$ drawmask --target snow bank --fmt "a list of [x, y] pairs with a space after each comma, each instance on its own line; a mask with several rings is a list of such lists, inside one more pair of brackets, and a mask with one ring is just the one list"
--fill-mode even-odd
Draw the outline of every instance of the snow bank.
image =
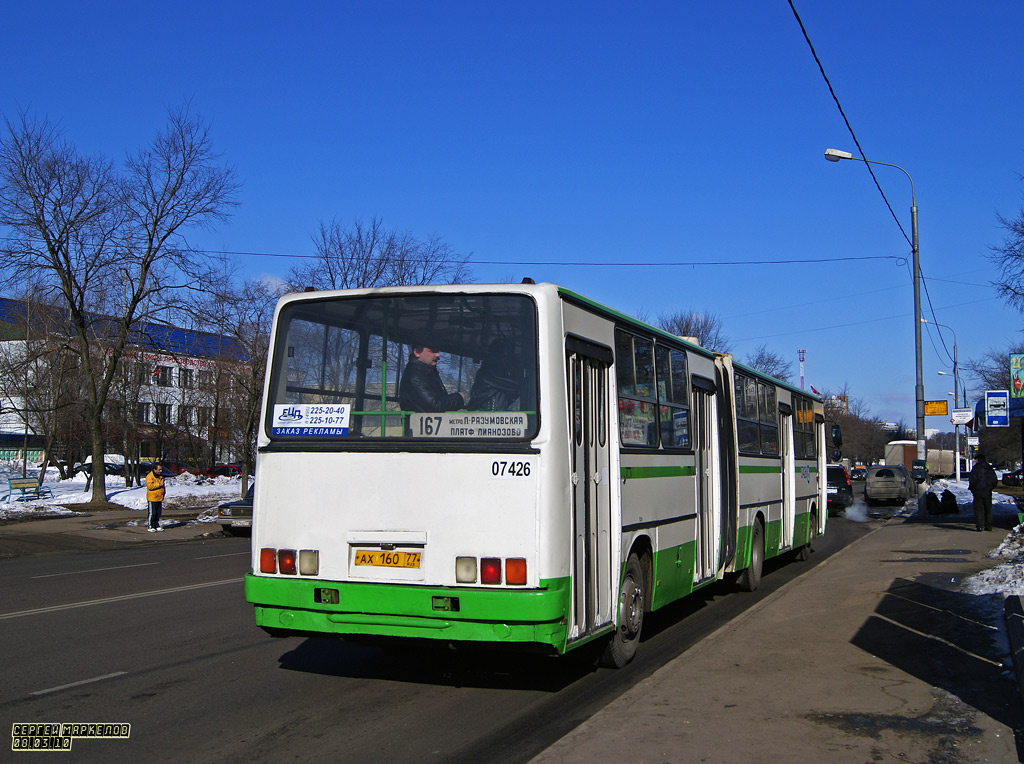
[[[918, 501], [918, 517], [936, 517], [927, 513], [927, 494], [933, 494], [940, 500], [945, 491], [952, 493], [955, 498], [957, 506], [957, 514], [948, 514], [944, 516], [970, 519], [973, 520], [973, 496], [968, 489], [966, 480], [958, 481], [941, 479], [933, 482], [926, 493], [921, 496]], [[1013, 497], [993, 492], [993, 517], [1016, 517], [1019, 511]]]
[[[987, 556], [993, 559], [1004, 560], [1000, 564], [965, 579], [961, 588], [967, 593], [979, 595], [997, 594], [1006, 597], [1016, 595], [1024, 596], [1024, 526], [1016, 524], [1019, 508], [1012, 497], [993, 492], [993, 517], [1013, 517], [1015, 527], [999, 546], [989, 552]], [[968, 489], [966, 480], [936, 480], [918, 501], [917, 517], [925, 518], [950, 517], [973, 522], [973, 496]], [[945, 491], [950, 492], [956, 499], [956, 514], [927, 514], [928, 501], [926, 496], [930, 493], [940, 499]]]
[[[58, 471], [52, 467], [46, 470], [43, 483], [53, 491], [53, 498], [27, 501], [16, 501], [18, 494], [7, 496], [6, 481], [10, 478], [21, 477], [21, 468], [10, 463], [0, 463], [0, 520], [47, 516], [64, 516], [82, 514], [68, 507], [91, 501], [91, 491], [85, 492], [86, 477], [82, 474], [67, 480], [60, 480]], [[165, 507], [216, 503], [240, 497], [240, 479], [236, 477], [223, 477], [209, 478], [187, 474], [165, 478], [166, 492]], [[106, 481], [107, 501], [130, 509], [144, 511], [148, 510], [145, 487], [126, 488], [123, 477], [108, 475]], [[27, 476], [38, 478], [38, 469], [29, 468]]]

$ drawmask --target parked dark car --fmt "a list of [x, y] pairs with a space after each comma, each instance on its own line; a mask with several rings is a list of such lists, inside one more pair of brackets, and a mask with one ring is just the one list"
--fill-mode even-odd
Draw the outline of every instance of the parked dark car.
[[240, 465], [236, 463], [221, 463], [207, 468], [203, 470], [203, 474], [208, 477], [227, 476], [232, 477], [241, 475]]
[[[113, 475], [124, 476], [125, 466], [123, 463], [104, 462], [103, 467], [105, 475]], [[76, 475], [80, 473], [90, 474], [92, 466], [91, 462], [86, 463], [80, 463], [75, 465], [72, 470], [72, 474]]]
[[218, 507], [216, 520], [221, 526], [226, 535], [250, 535], [253, 518], [254, 484], [249, 487], [243, 498], [222, 503]]
[[868, 505], [881, 502], [890, 503], [901, 503], [917, 492], [917, 486], [909, 471], [903, 465], [896, 464], [892, 465], [875, 465], [868, 468], [868, 472], [865, 482], [865, 499]]
[[827, 510], [830, 515], [843, 513], [853, 501], [853, 492], [849, 476], [845, 468], [841, 465], [827, 465]]
[[1003, 474], [1000, 480], [1003, 485], [1011, 487], [1021, 486], [1022, 482], [1022, 469], [1018, 468], [1018, 469]]

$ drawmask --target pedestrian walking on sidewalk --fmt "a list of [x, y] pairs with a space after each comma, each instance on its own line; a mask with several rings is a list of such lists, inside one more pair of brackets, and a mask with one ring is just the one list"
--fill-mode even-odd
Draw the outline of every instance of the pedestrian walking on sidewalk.
[[976, 531], [992, 531], [992, 492], [998, 481], [995, 471], [980, 452], [976, 457], [976, 462], [969, 474], [968, 486], [973, 496], [973, 505], [976, 527]]
[[148, 532], [156, 532], [164, 530], [160, 527], [160, 517], [162, 510], [162, 503], [165, 493], [164, 479], [161, 466], [158, 462], [146, 477], [147, 497], [149, 507], [148, 522]]

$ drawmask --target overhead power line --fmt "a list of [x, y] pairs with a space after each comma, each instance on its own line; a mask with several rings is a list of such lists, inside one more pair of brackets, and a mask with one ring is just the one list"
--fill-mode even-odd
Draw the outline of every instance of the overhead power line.
[[877, 179], [850, 123], [810, 39], [807, 31], [794, 5], [793, 0], [788, 0], [790, 6], [822, 76], [854, 142], [877, 188], [893, 218], [907, 242], [912, 243], [888, 200]]
[[[471, 259], [467, 262], [471, 265], [504, 265], [608, 267], [672, 267], [774, 265], [832, 263], [856, 261], [891, 260], [903, 261], [905, 256], [887, 255], [879, 256], [867, 256], [823, 258], [803, 258], [740, 260], [702, 260], [653, 262], [619, 261], [564, 261], [542, 260], [531, 261], [523, 260], [485, 260]], [[219, 251], [198, 251], [212, 255], [228, 255], [306, 259], [320, 259], [320, 255], [277, 253]]]
[[[468, 259], [468, 265], [510, 265], [578, 267], [680, 267], [814, 264], [886, 260], [894, 260], [901, 264], [906, 258], [901, 255], [878, 255], [876, 256], [850, 256], [815, 258], [747, 259], [725, 260], [697, 260], [657, 262], [615, 261], [491, 260]], [[261, 257], [289, 259], [322, 259], [322, 254], [283, 253], [244, 251], [191, 249], [194, 253], [216, 256]], [[406, 258], [410, 261], [420, 261], [422, 258]], [[0, 237], [4, 240], [13, 240], [6, 237]]]

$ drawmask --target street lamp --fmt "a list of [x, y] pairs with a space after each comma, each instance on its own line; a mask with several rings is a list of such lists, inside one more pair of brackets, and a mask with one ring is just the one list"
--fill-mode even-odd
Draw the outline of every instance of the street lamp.
[[912, 227], [913, 280], [914, 302], [916, 386], [915, 391], [916, 413], [917, 443], [918, 459], [926, 459], [924, 411], [924, 394], [922, 356], [920, 283], [920, 272], [918, 234], [918, 223], [916, 197], [913, 178], [903, 167], [895, 164], [855, 157], [851, 153], [830, 148], [825, 151], [826, 160], [836, 162], [845, 159], [892, 167], [901, 170], [910, 179], [912, 194], [911, 219]]
[[[926, 318], [921, 318], [920, 323], [930, 323], [937, 327], [947, 328], [953, 334], [954, 342], [953, 365], [954, 387], [954, 408], [959, 408], [959, 398], [956, 396], [959, 391], [958, 362], [958, 354], [956, 334], [952, 327], [936, 322], [929, 322]], [[955, 423], [955, 478], [958, 483], [960, 479], [959, 434], [959, 424]], [[949, 376], [945, 371], [939, 371], [938, 375]], [[964, 405], [966, 405], [966, 391], [964, 397]]]

